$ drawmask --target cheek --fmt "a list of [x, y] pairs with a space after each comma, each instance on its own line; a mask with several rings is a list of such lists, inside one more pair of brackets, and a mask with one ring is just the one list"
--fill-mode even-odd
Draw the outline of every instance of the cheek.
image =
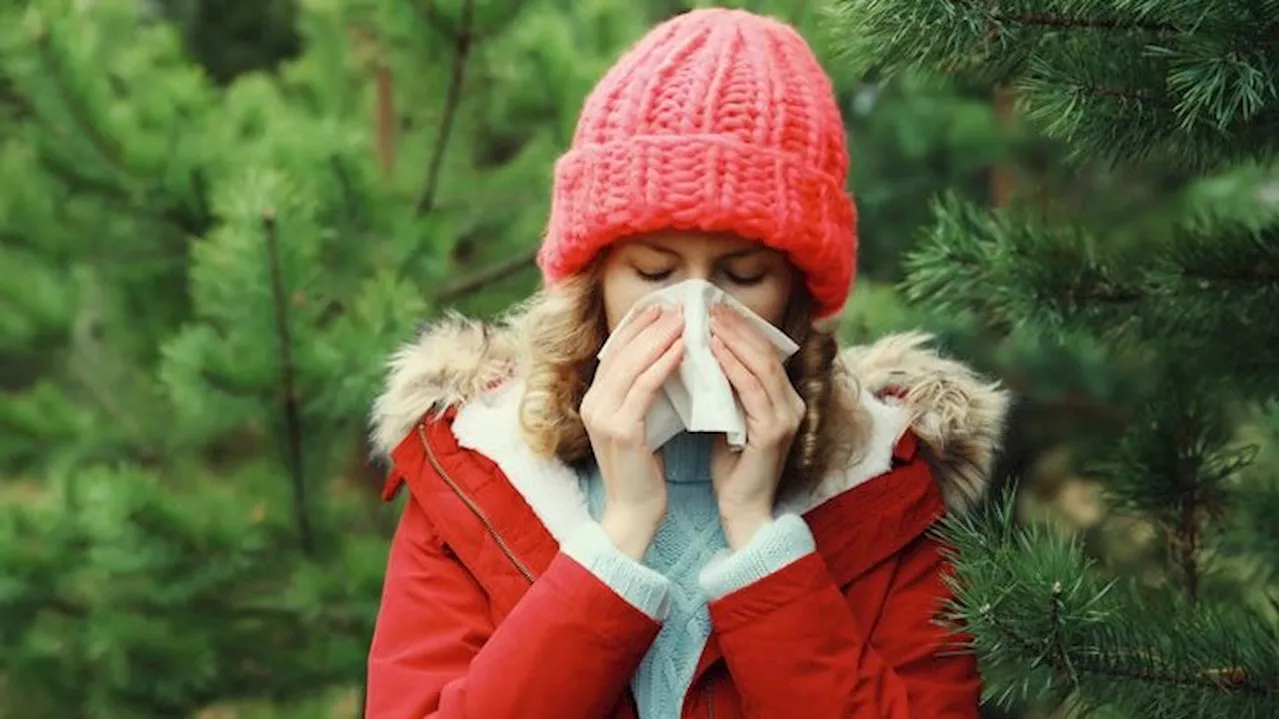
[[615, 329], [630, 308], [652, 288], [637, 277], [628, 277], [621, 272], [605, 277], [602, 285], [604, 306], [608, 329], [611, 333]]

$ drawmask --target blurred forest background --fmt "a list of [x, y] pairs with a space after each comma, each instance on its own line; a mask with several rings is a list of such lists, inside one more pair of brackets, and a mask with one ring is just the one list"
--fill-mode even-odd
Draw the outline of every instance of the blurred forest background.
[[[365, 419], [389, 350], [447, 308], [488, 316], [536, 287], [532, 258], [546, 217], [551, 163], [568, 144], [581, 100], [605, 68], [655, 21], [706, 3], [645, 0], [0, 0], [0, 717], [357, 718], [365, 661], [397, 506], [378, 502], [383, 470], [367, 461]], [[950, 527], [961, 553], [962, 595], [954, 616], [972, 626], [989, 685], [988, 717], [1065, 716], [1090, 707], [1109, 717], [1276, 716], [1277, 492], [1276, 5], [1253, 0], [984, 2], [763, 0], [729, 3], [786, 18], [808, 36], [835, 80], [850, 134], [861, 243], [858, 286], [842, 330], [850, 343], [909, 328], [935, 332], [942, 347], [1001, 380], [1018, 395], [999, 478], [1011, 499]]]

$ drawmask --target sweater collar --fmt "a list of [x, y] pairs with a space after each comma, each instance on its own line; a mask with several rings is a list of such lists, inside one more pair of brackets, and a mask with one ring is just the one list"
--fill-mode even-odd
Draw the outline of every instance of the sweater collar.
[[714, 439], [712, 434], [683, 432], [670, 439], [660, 450], [665, 477], [669, 483], [682, 484], [694, 484], [709, 483], [711, 479], [711, 461]]

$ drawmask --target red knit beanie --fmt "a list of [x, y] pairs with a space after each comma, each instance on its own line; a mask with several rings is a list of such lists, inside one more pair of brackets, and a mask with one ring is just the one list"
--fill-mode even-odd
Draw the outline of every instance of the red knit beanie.
[[581, 272], [602, 249], [623, 238], [664, 230], [727, 232], [759, 241], [786, 254], [801, 271], [815, 303], [814, 320], [829, 319], [841, 311], [852, 288], [856, 254], [855, 209], [845, 189], [848, 166], [845, 132], [830, 81], [805, 41], [791, 26], [741, 10], [707, 9], [684, 13], [653, 28], [607, 72], [586, 100], [571, 147], [556, 163], [551, 214], [538, 262], [545, 280], [552, 284]]

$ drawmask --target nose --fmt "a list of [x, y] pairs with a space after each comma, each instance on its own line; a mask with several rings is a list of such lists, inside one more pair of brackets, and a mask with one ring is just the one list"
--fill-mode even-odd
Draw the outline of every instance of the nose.
[[712, 274], [708, 269], [699, 267], [691, 270], [688, 274], [688, 279], [695, 279], [710, 282], [712, 281]]
[[715, 269], [712, 261], [707, 258], [695, 257], [696, 258], [689, 258], [685, 273], [687, 279], [695, 279], [710, 282], [714, 281]]

